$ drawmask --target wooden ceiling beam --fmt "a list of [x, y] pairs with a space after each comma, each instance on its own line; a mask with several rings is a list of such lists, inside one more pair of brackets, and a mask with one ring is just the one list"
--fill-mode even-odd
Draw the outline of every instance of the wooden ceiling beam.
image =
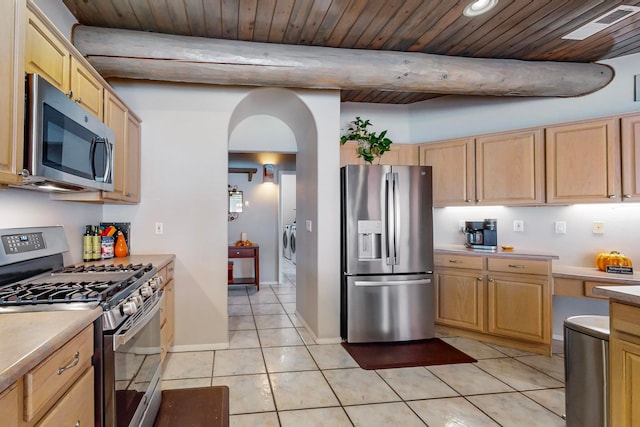
[[136, 31], [84, 26], [76, 26], [74, 30], [74, 44], [104, 77], [115, 77], [167, 81], [235, 85], [355, 90], [377, 90], [466, 95], [571, 97], [592, 93], [607, 85], [613, 77], [613, 70], [608, 66], [597, 64], [558, 62], [531, 62], [507, 59], [464, 58], [411, 52], [398, 52], [287, 45], [201, 38]]

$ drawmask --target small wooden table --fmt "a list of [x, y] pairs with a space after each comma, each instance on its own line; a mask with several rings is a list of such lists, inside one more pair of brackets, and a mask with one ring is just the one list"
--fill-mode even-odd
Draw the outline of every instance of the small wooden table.
[[231, 277], [228, 282], [229, 285], [250, 285], [255, 284], [258, 292], [259, 290], [259, 245], [247, 246], [234, 246], [230, 245], [228, 248], [228, 259], [240, 258], [238, 259], [247, 258], [253, 258], [254, 264], [254, 277], [235, 278]]

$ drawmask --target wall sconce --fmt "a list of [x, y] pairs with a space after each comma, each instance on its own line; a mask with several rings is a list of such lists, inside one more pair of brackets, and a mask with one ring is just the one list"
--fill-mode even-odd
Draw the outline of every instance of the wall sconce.
[[263, 182], [266, 183], [274, 183], [274, 165], [272, 164], [264, 164], [263, 167]]

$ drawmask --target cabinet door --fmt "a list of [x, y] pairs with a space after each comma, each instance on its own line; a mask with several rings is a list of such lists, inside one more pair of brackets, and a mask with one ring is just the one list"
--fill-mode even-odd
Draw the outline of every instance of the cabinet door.
[[357, 144], [356, 142], [347, 142], [341, 145], [340, 150], [340, 167], [347, 165], [352, 164], [362, 165], [366, 164], [362, 158], [358, 158], [356, 150]]
[[475, 204], [476, 199], [475, 188], [475, 155], [474, 142], [472, 138], [464, 138], [440, 143], [426, 144], [419, 146], [420, 165], [432, 166], [433, 182], [433, 202], [435, 207]]
[[479, 272], [478, 273], [453, 270], [436, 271], [436, 322], [440, 324], [468, 329], [482, 332], [484, 328], [484, 318], [485, 284], [483, 275]]
[[622, 187], [623, 201], [631, 201], [635, 202], [640, 201], [640, 115], [631, 117], [624, 117], [621, 121], [621, 131], [622, 139], [621, 143], [622, 153]]
[[592, 121], [568, 125], [550, 127], [546, 129], [546, 151], [547, 203], [552, 204], [580, 203], [593, 202], [617, 202], [621, 201], [620, 192], [620, 155], [617, 119]]
[[477, 203], [488, 205], [528, 205], [544, 203], [544, 164], [542, 134], [542, 129], [481, 137], [476, 139], [475, 151], [476, 155], [476, 185]]
[[103, 99], [104, 89], [100, 81], [77, 59], [72, 57], [71, 60], [71, 95], [72, 99], [86, 110], [101, 120], [103, 120]]
[[70, 89], [70, 53], [56, 35], [44, 25], [30, 9], [27, 13], [26, 41], [25, 52], [25, 68], [27, 73], [38, 73], [53, 85], [63, 92], [68, 93]]
[[19, 23], [24, 17], [24, 2], [17, 0], [5, 0], [0, 3], [0, 59], [0, 91], [2, 95], [0, 99], [0, 154], [0, 184], [16, 184], [20, 182], [20, 178], [17, 174], [22, 167], [24, 131], [23, 127], [24, 107], [24, 67], [20, 53], [19, 40], [16, 36], [18, 28], [25, 28]]
[[83, 426], [94, 426], [94, 372], [93, 368], [89, 368], [56, 404], [42, 420], [37, 425], [37, 427]]
[[487, 331], [492, 334], [536, 342], [545, 343], [551, 343], [550, 283], [547, 279], [527, 278], [527, 276], [490, 274], [488, 278], [488, 297], [487, 302], [488, 320]]
[[141, 135], [140, 122], [132, 115], [128, 113], [127, 122], [127, 133], [125, 157], [124, 182], [124, 196], [128, 202], [139, 202], [140, 198], [141, 150]]
[[126, 144], [127, 130], [127, 108], [119, 99], [107, 91], [105, 95], [104, 123], [113, 130], [115, 136], [114, 153], [114, 190], [111, 192], [104, 192], [104, 199], [126, 200], [125, 191]]
[[610, 426], [631, 427], [640, 425], [640, 334], [640, 327], [637, 320], [640, 316], [640, 308], [613, 302], [610, 306], [611, 322], [610, 351]]

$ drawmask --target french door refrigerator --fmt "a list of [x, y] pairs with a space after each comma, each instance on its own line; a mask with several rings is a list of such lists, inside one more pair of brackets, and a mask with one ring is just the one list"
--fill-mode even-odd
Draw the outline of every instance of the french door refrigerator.
[[433, 338], [435, 333], [433, 266], [433, 238], [432, 175], [430, 166], [381, 166], [348, 165], [341, 168], [341, 212], [342, 216], [341, 233], [342, 280], [341, 289], [341, 337], [351, 343], [405, 341]]

